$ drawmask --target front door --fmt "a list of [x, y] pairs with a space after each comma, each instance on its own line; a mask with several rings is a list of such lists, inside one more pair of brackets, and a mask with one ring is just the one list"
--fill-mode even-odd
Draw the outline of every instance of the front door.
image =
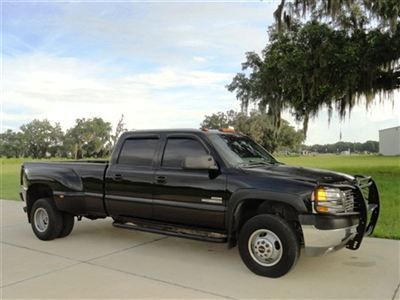
[[204, 143], [195, 135], [186, 134], [182, 135], [171, 135], [167, 136], [162, 157], [161, 156], [160, 168], [156, 170], [155, 177], [155, 185], [153, 199], [153, 218], [161, 221], [170, 223], [217, 229], [224, 229], [225, 202], [227, 195], [225, 190], [226, 186], [226, 177], [221, 174], [218, 175], [210, 173], [216, 171], [200, 170], [187, 170], [182, 168], [182, 164], [185, 157], [190, 157], [209, 154], [210, 153]]

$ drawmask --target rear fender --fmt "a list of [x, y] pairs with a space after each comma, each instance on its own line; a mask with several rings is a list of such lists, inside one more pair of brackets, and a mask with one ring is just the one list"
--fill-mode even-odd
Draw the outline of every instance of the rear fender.
[[63, 191], [83, 191], [83, 185], [82, 181], [80, 177], [74, 170], [70, 168], [66, 168], [46, 166], [36, 166], [33, 168], [24, 168], [24, 172], [28, 183], [30, 184], [42, 182], [47, 184], [54, 190], [59, 189]]
[[[85, 201], [81, 201], [84, 197], [83, 184], [79, 175], [72, 168], [63, 168], [56, 166], [36, 166], [32, 168], [26, 165], [23, 170], [23, 189], [26, 189], [26, 198], [28, 218], [30, 209], [35, 201], [40, 198], [47, 197], [52, 197], [56, 206], [60, 210], [74, 213], [85, 212]], [[37, 192], [38, 187], [40, 187], [40, 191], [50, 191], [45, 193]]]

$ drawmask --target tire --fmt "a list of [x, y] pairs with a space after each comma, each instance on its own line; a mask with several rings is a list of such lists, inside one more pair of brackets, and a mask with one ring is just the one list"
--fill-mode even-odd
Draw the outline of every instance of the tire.
[[256, 274], [262, 276], [275, 278], [280, 277], [288, 273], [295, 265], [298, 259], [300, 252], [300, 243], [295, 231], [284, 219], [274, 215], [263, 214], [254, 217], [247, 221], [240, 230], [239, 239], [239, 250], [242, 260], [249, 269]]
[[39, 239], [44, 240], [51, 240], [59, 236], [63, 228], [63, 219], [62, 214], [56, 207], [52, 199], [50, 198], [43, 198], [36, 201], [33, 205], [30, 214], [30, 218], [32, 229], [34, 233]]
[[74, 226], [74, 215], [67, 213], [63, 212], [65, 213], [62, 213], [63, 223], [63, 227], [58, 237], [61, 238], [68, 236], [72, 231]]

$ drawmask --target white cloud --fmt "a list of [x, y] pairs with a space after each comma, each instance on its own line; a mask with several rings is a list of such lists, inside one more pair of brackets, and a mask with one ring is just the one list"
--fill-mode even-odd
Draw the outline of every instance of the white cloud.
[[207, 58], [200, 56], [195, 56], [194, 55], [193, 60], [198, 63], [203, 63], [207, 61]]
[[8, 106], [19, 105], [32, 113], [31, 118], [47, 118], [54, 122], [60, 122], [64, 129], [72, 126], [76, 118], [99, 116], [115, 124], [121, 114], [125, 115], [128, 128], [198, 127], [204, 116], [216, 110], [226, 110], [237, 104], [233, 95], [227, 92], [224, 86], [232, 78], [232, 74], [207, 71], [201, 71], [169, 68], [165, 67], [156, 71], [107, 79], [107, 66], [92, 64], [73, 58], [62, 58], [41, 54], [35, 54], [8, 59], [4, 64], [5, 82], [4, 80], [3, 107], [4, 111], [1, 117], [6, 125], [9, 120], [17, 121], [25, 119], [26, 115], [22, 110], [16, 113], [7, 112]]
[[154, 73], [146, 73], [133, 76], [126, 78], [129, 83], [143, 85], [156, 89], [188, 87], [202, 87], [214, 85], [221, 86], [221, 83], [228, 82], [233, 76], [233, 74], [202, 71], [197, 71], [177, 69], [165, 67]]
[[[276, 3], [255, 2], [251, 3], [173, 3], [133, 3], [119, 4], [111, 6], [107, 4], [98, 5], [79, 3], [71, 3], [64, 7], [64, 14], [50, 23], [57, 29], [56, 36], [67, 36], [72, 34], [76, 35], [76, 40], [82, 43], [92, 43], [94, 47], [104, 47], [112, 50], [114, 55], [130, 56], [137, 55], [143, 59], [162, 64], [187, 65], [193, 56], [201, 56], [218, 54], [221, 59], [220, 63], [232, 62], [240, 68], [240, 63], [246, 51], [261, 50], [267, 42], [267, 28], [273, 21], [272, 13], [276, 7]], [[56, 37], [53, 42], [58, 42]]]

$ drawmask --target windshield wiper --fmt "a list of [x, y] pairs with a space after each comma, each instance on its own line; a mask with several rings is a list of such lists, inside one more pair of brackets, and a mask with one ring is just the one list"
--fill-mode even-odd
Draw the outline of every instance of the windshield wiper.
[[249, 160], [248, 163], [243, 163], [239, 164], [239, 166], [244, 167], [250, 167], [260, 165], [272, 165], [275, 163], [273, 162], [259, 161]]
[[260, 161], [249, 161], [249, 164], [252, 165], [259, 165], [257, 164], [267, 165], [271, 164], [270, 162]]

